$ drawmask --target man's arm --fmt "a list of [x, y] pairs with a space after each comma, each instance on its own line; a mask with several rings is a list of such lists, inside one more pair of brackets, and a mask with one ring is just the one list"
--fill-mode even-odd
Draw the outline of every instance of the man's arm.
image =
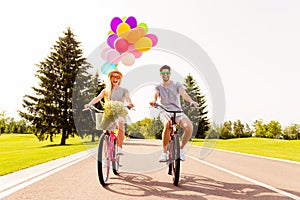
[[158, 90], [155, 90], [154, 94], [153, 99], [150, 103], [151, 106], [154, 106], [156, 102], [158, 97], [159, 97], [159, 93]]
[[192, 105], [196, 107], [197, 107], [200, 105], [192, 99], [187, 93], [184, 88], [180, 88], [179, 90], [179, 94], [183, 97], [184, 100], [188, 102]]

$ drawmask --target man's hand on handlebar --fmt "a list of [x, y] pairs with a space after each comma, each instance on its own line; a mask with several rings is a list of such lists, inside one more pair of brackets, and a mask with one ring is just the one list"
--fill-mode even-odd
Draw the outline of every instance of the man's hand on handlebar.
[[191, 102], [190, 103], [190, 107], [199, 107], [199, 104], [197, 102], [193, 101]]

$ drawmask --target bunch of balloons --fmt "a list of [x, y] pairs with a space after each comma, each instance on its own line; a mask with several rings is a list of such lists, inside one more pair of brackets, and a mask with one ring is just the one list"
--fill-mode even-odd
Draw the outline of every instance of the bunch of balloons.
[[129, 17], [123, 17], [125, 18], [114, 17], [111, 21], [110, 25], [111, 29], [108, 34], [107, 43], [108, 47], [103, 49], [101, 53], [101, 56], [106, 62], [102, 65], [101, 70], [102, 73], [107, 74], [115, 68], [116, 68], [120, 60], [124, 65], [129, 66], [134, 65], [135, 59], [141, 57], [143, 53], [149, 50], [158, 43], [158, 37], [154, 34], [148, 33], [148, 27], [145, 23], [141, 23], [137, 24], [137, 20], [132, 16]]

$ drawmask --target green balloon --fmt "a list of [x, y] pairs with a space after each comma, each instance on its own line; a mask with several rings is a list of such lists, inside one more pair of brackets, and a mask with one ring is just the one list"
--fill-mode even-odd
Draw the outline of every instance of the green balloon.
[[142, 27], [145, 31], [146, 34], [148, 31], [148, 27], [146, 23], [140, 23], [139, 22], [138, 27]]

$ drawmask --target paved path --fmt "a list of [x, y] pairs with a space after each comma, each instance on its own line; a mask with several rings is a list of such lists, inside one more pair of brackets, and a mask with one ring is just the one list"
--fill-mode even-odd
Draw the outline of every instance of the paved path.
[[[100, 186], [97, 177], [95, 153], [87, 152], [74, 155], [69, 160], [63, 159], [55, 161], [57, 165], [48, 163], [43, 165], [48, 165], [48, 170], [40, 166], [30, 169], [31, 173], [24, 171], [14, 175], [0, 177], [0, 197], [4, 200], [27, 199], [110, 199], [201, 199], [293, 199], [300, 199], [300, 163], [292, 163], [223, 151], [215, 150], [210, 151], [204, 159], [200, 159], [199, 155], [208, 149], [192, 146], [189, 147], [187, 153], [187, 160], [182, 165], [179, 187], [173, 186], [165, 164], [159, 164], [157, 160], [160, 154], [160, 141], [134, 140], [127, 140], [123, 146], [126, 151], [126, 155], [122, 157], [122, 166], [120, 175], [116, 176], [111, 173], [108, 186], [104, 188]], [[20, 174], [24, 175], [21, 181], [15, 180], [22, 176]]]

